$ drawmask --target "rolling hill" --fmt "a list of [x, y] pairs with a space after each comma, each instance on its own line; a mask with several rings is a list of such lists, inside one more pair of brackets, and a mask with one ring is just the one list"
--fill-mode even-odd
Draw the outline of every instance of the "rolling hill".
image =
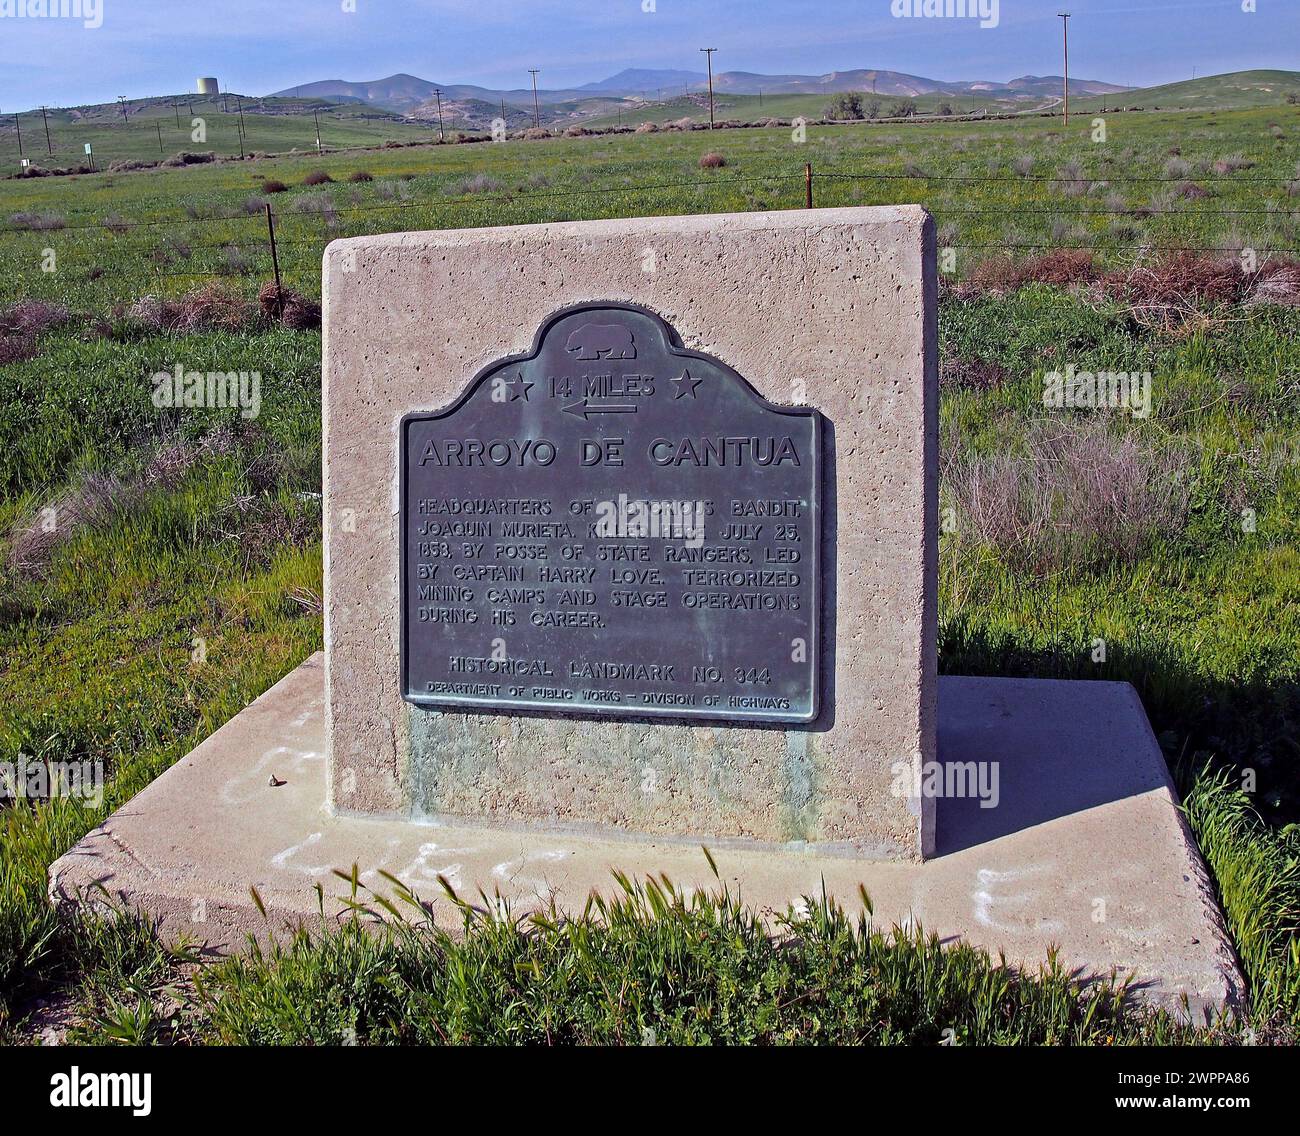
[[[1274, 105], [1286, 103], [1289, 95], [1300, 99], [1300, 72], [1277, 70], [1253, 70], [1204, 77], [1175, 83], [1126, 91], [1122, 100], [1125, 105], [1138, 105], [1148, 109], [1224, 109]], [[1091, 98], [1080, 103], [1079, 110], [1099, 109], [1103, 104], [1099, 99]], [[1108, 105], [1115, 106], [1115, 99]]]
[[[787, 74], [772, 75], [740, 71], [723, 71], [714, 75], [714, 92], [738, 95], [825, 94], [853, 91], [871, 91], [884, 96], [916, 96], [930, 94], [980, 94], [1009, 99], [1031, 99], [1061, 93], [1061, 77], [1025, 76], [1005, 82], [983, 80], [943, 81], [893, 71], [860, 69], [813, 75]], [[326, 80], [298, 85], [275, 93], [272, 97], [296, 97], [333, 99], [353, 98], [405, 114], [435, 99], [436, 90], [446, 99], [532, 107], [532, 87], [501, 90], [469, 84], [437, 83], [404, 73], [373, 81]], [[576, 103], [591, 97], [649, 96], [672, 97], [706, 89], [706, 74], [684, 70], [627, 69], [607, 78], [572, 88], [538, 88], [537, 97], [541, 104]], [[1126, 88], [1094, 80], [1071, 79], [1071, 96], [1119, 92]]]

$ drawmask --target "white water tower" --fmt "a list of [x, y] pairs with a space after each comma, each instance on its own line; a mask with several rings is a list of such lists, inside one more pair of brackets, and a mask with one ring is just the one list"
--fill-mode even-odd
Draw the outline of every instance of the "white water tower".
[[208, 96], [215, 96], [220, 93], [218, 79], [215, 77], [200, 77], [197, 81], [197, 90], [198, 94]]

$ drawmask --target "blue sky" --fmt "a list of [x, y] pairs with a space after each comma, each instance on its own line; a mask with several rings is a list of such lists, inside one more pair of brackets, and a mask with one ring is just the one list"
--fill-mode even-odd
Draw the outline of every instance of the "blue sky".
[[514, 88], [528, 85], [527, 67], [540, 67], [543, 87], [563, 87], [605, 77], [627, 67], [701, 69], [700, 46], [717, 46], [716, 69], [811, 73], [871, 66], [944, 79], [999, 79], [1060, 72], [1060, 24], [1055, 12], [1071, 9], [1071, 73], [1131, 85], [1147, 85], [1218, 72], [1255, 68], [1300, 69], [1300, 0], [1256, 0], [1257, 12], [1242, 12], [1242, 0], [998, 0], [998, 26], [984, 29], [971, 19], [894, 18], [890, 0], [208, 0], [63, 0], [102, 5], [102, 26], [87, 29], [80, 20], [5, 14], [45, 0], [0, 0], [0, 110], [82, 103], [191, 90], [197, 75], [217, 75], [226, 89], [257, 95], [319, 79], [372, 80], [403, 70], [441, 83], [467, 82]]

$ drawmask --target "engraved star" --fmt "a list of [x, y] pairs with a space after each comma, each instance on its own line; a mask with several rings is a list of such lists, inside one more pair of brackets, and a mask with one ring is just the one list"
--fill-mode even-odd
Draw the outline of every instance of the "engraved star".
[[674, 400], [688, 395], [692, 398], [697, 397], [696, 389], [703, 380], [690, 377], [689, 370], [684, 369], [683, 375], [669, 380], [675, 385]]
[[528, 392], [534, 384], [523, 379], [521, 374], [517, 374], [515, 378], [504, 385], [510, 390], [510, 402], [522, 397], [526, 401], [528, 401]]

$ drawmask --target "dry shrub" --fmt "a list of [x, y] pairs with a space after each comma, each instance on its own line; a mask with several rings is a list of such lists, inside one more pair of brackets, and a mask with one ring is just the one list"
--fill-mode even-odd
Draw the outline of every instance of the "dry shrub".
[[1255, 163], [1251, 160], [1247, 159], [1240, 155], [1234, 155], [1214, 161], [1213, 165], [1214, 173], [1224, 175], [1243, 170], [1248, 170], [1254, 167]]
[[1191, 181], [1183, 181], [1176, 186], [1174, 192], [1180, 198], [1187, 200], [1197, 200], [1211, 196], [1210, 190]]
[[304, 549], [318, 538], [320, 529], [320, 512], [301, 508], [293, 509], [277, 498], [269, 495], [241, 496], [233, 498], [209, 524], [211, 535], [236, 543], [247, 567], [267, 567], [286, 545]]
[[979, 358], [957, 358], [945, 357], [941, 362], [939, 376], [941, 390], [965, 390], [986, 391], [1000, 389], [1007, 379], [1006, 369], [995, 360]]
[[551, 133], [548, 129], [541, 127], [533, 127], [526, 129], [523, 133], [524, 140], [537, 140], [548, 139], [552, 137]]
[[565, 128], [564, 133], [564, 137], [580, 137], [589, 135], [593, 132], [580, 124], [572, 124]]
[[1127, 272], [1114, 274], [1106, 280], [1107, 289], [1137, 308], [1185, 308], [1200, 304], [1228, 303], [1238, 299], [1245, 280], [1236, 261], [1200, 257], [1189, 251], [1179, 251], [1167, 255], [1154, 263], [1137, 266]]
[[367, 183], [374, 181], [374, 175], [370, 172], [366, 170], [357, 170], [350, 173], [348, 181], [356, 183]]
[[1271, 303], [1292, 306], [1300, 306], [1300, 263], [1282, 260], [1268, 262], [1259, 269], [1250, 288], [1247, 299], [1248, 303]]
[[160, 163], [156, 161], [121, 159], [113, 162], [108, 166], [108, 172], [113, 173], [128, 172], [146, 169], [156, 169]]
[[281, 288], [278, 292], [273, 280], [263, 285], [258, 294], [258, 305], [263, 316], [270, 320], [278, 320], [283, 326], [296, 330], [315, 329], [321, 327], [321, 306], [290, 288]]
[[122, 511], [131, 507], [151, 490], [176, 488], [194, 465], [208, 455], [227, 453], [233, 448], [234, 439], [228, 428], [220, 427], [198, 442], [182, 439], [164, 439], [143, 468], [128, 477], [99, 472], [86, 473], [79, 483], [48, 505], [55, 508], [59, 523], [52, 527], [45, 524], [41, 513], [25, 524], [16, 524], [5, 539], [10, 567], [23, 574], [38, 576], [44, 573], [56, 548], [84, 526], [103, 524]]
[[71, 317], [67, 308], [63, 305], [40, 300], [31, 299], [19, 301], [0, 311], [0, 366], [34, 358], [39, 352], [37, 337], [45, 331], [68, 323]]
[[288, 187], [284, 182], [274, 179], [267, 178], [262, 184], [262, 192], [269, 194], [276, 194], [286, 192]]
[[721, 154], [715, 151], [711, 151], [701, 156], [698, 163], [700, 168], [705, 169], [715, 169], [724, 167], [727, 163], [725, 157]]
[[1083, 175], [1082, 168], [1077, 161], [1069, 161], [1057, 171], [1056, 179], [1051, 187], [1054, 191], [1071, 198], [1085, 196], [1091, 191], [1092, 182]]
[[659, 131], [658, 123], [646, 121], [637, 125], [635, 129], [635, 133], [641, 134], [657, 132]]
[[34, 357], [38, 353], [35, 337], [28, 335], [20, 335], [0, 334], [0, 366], [25, 361]]
[[32, 231], [44, 231], [59, 230], [66, 227], [66, 221], [62, 215], [48, 211], [42, 212], [25, 211], [11, 214], [9, 218], [10, 225], [16, 229]]
[[322, 190], [311, 193], [300, 195], [292, 204], [293, 211], [305, 214], [314, 213], [319, 214], [327, 227], [332, 228], [338, 224], [338, 216], [336, 207], [332, 198], [327, 191]]
[[215, 282], [211, 282], [182, 296], [177, 306], [178, 330], [239, 330], [251, 322], [253, 315], [251, 307], [240, 295]]
[[233, 242], [223, 247], [221, 251], [221, 263], [217, 269], [222, 275], [244, 275], [252, 269], [253, 264], [252, 257]]
[[327, 172], [320, 170], [309, 172], [303, 179], [303, 185], [308, 187], [334, 183], [333, 179]]
[[172, 157], [166, 159], [162, 164], [173, 168], [196, 164], [204, 164], [214, 162], [216, 158], [215, 152], [194, 152], [182, 151]]
[[61, 304], [35, 299], [19, 300], [6, 308], [0, 309], [0, 331], [8, 334], [27, 335], [38, 335], [50, 329], [67, 323], [70, 319], [69, 309]]
[[1023, 453], [961, 454], [945, 458], [943, 473], [944, 488], [958, 515], [957, 533], [996, 550], [1008, 564], [1042, 573], [1068, 567], [1134, 562], [1159, 540], [1178, 536], [1188, 520], [1188, 495], [1177, 488], [1188, 480], [1196, 462], [1191, 452], [1173, 445], [1154, 448], [1133, 431], [1112, 432], [1103, 418], [1034, 423], [1025, 433]]
[[965, 284], [967, 290], [1001, 293], [1012, 291], [1031, 283], [1041, 283], [1062, 287], [1094, 281], [1098, 278], [1098, 270], [1091, 251], [1083, 249], [1057, 249], [1023, 260], [1015, 260], [1008, 256], [989, 258], [977, 264]]
[[152, 295], [139, 296], [128, 308], [118, 313], [132, 323], [149, 330], [162, 331], [238, 330], [252, 323], [255, 317], [254, 309], [241, 296], [219, 283], [211, 282], [175, 300], [164, 300]]
[[446, 192], [452, 196], [462, 196], [480, 193], [495, 192], [501, 189], [501, 184], [497, 179], [482, 173], [460, 179], [447, 187]]

